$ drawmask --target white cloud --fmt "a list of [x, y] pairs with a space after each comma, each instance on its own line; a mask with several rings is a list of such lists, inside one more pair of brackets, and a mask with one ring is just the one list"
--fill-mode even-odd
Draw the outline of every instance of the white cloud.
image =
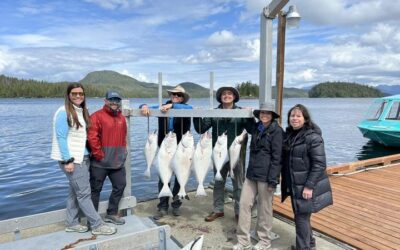
[[142, 5], [143, 4], [143, 0], [85, 0], [86, 2], [91, 3], [98, 5], [102, 8], [111, 10], [120, 9], [129, 9], [137, 7]]
[[234, 43], [236, 39], [232, 32], [225, 30], [221, 30], [223, 31], [216, 32], [214, 33], [208, 38], [207, 43], [212, 46], [223, 46], [230, 45]]

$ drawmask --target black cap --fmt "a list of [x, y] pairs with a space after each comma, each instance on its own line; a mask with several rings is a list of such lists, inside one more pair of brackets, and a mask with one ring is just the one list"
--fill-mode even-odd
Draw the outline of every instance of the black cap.
[[117, 98], [122, 99], [121, 95], [117, 92], [115, 91], [108, 91], [105, 96], [106, 100], [107, 99]]

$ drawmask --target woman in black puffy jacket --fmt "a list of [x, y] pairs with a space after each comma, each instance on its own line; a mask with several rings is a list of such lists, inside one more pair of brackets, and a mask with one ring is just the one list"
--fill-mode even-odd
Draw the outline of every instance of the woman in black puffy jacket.
[[327, 206], [333, 204], [332, 192], [328, 176], [326, 172], [326, 159], [323, 140], [321, 136], [321, 131], [319, 127], [313, 123], [306, 107], [298, 103], [288, 111], [288, 126], [285, 133], [283, 148], [283, 156], [282, 179], [281, 189], [282, 193], [282, 203], [289, 195], [291, 199], [294, 215], [296, 228], [296, 245], [295, 249], [315, 249], [315, 240], [312, 235], [312, 228], [310, 222], [311, 214], [317, 212]]

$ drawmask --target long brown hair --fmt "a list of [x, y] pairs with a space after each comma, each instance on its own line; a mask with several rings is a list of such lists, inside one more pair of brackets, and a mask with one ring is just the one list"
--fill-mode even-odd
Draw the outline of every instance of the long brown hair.
[[292, 129], [292, 127], [290, 124], [290, 117], [291, 113], [294, 109], [298, 109], [301, 111], [305, 121], [304, 124], [305, 128], [309, 129], [310, 128], [314, 128], [314, 123], [311, 118], [310, 114], [308, 110], [304, 105], [300, 104], [297, 104], [291, 108], [288, 112], [287, 122], [288, 126], [288, 127]]
[[[67, 120], [69, 127], [76, 126], [76, 129], [79, 129], [79, 127], [83, 127], [81, 123], [79, 122], [77, 114], [69, 97], [69, 93], [70, 94], [72, 89], [77, 88], [82, 88], [83, 92], [85, 92], [83, 85], [81, 83], [73, 82], [75, 83], [70, 83], [67, 88], [67, 90], [65, 94], [65, 107], [67, 115]], [[86, 104], [86, 98], [84, 98], [84, 100], [81, 105], [81, 107], [83, 111], [83, 117], [85, 121], [86, 125], [86, 129], [90, 127], [90, 119], [88, 110]]]

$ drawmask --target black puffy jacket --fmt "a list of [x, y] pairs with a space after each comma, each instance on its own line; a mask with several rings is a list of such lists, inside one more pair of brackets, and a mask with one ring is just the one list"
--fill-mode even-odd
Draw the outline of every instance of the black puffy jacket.
[[[332, 192], [328, 176], [326, 172], [326, 159], [323, 140], [321, 136], [321, 131], [315, 124], [312, 129], [303, 127], [297, 134], [289, 128], [286, 130], [284, 142], [283, 153], [282, 182], [281, 186], [282, 196], [282, 203], [290, 194], [292, 197], [294, 213], [315, 213], [327, 206], [333, 204]], [[313, 198], [308, 200], [303, 199], [302, 194], [304, 187], [313, 189]]]
[[279, 176], [281, 169], [281, 161], [283, 137], [283, 130], [275, 120], [263, 131], [261, 133], [258, 129], [259, 123], [252, 122], [246, 123], [246, 129], [252, 136], [250, 147], [250, 154], [249, 163], [246, 175], [246, 178], [255, 181], [267, 182], [269, 186], [274, 187], [279, 183]]

